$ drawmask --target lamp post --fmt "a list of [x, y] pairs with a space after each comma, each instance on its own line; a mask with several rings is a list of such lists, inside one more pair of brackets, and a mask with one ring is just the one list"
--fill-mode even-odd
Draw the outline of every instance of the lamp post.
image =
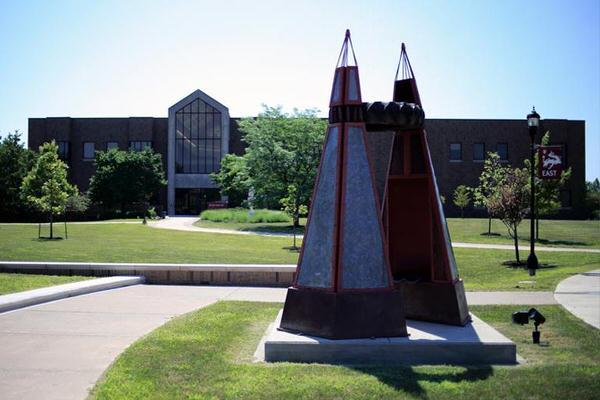
[[527, 260], [527, 266], [530, 276], [534, 276], [538, 267], [538, 260], [535, 254], [535, 239], [534, 235], [535, 213], [535, 139], [539, 125], [540, 115], [535, 110], [534, 106], [531, 113], [527, 115], [529, 134], [531, 141], [530, 165], [531, 167], [531, 181], [530, 185], [531, 189], [530, 204], [530, 253]]

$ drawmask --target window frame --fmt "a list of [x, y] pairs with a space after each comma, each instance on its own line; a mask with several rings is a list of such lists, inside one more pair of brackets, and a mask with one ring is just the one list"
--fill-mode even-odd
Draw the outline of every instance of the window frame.
[[[475, 142], [477, 143], [473, 143], [473, 156], [472, 158], [473, 162], [484, 162], [485, 160], [485, 143], [483, 142]], [[481, 145], [482, 147], [481, 158], [476, 158], [476, 153], [475, 148], [477, 145]]]
[[[449, 145], [449, 161], [452, 162], [462, 162], [463, 160], [462, 147], [462, 142], [451, 142]], [[459, 147], [459, 158], [453, 158], [453, 151], [452, 146], [454, 145], [458, 145]]]
[[[501, 162], [508, 162], [509, 160], [509, 147], [507, 142], [499, 142], [497, 143], [496, 144], [496, 152], [498, 155]], [[506, 156], [507, 157], [503, 158], [502, 157], [499, 150], [500, 145], [504, 145], [506, 148]]]
[[[119, 143], [116, 141], [107, 141], [105, 144], [105, 150], [107, 151], [112, 149], [116, 149], [119, 150]], [[116, 146], [114, 147], [110, 147], [111, 144], [113, 144]]]
[[[94, 160], [95, 156], [96, 148], [96, 143], [92, 141], [84, 141], [82, 144], [82, 159], [86, 161], [89, 161]], [[88, 145], [91, 144], [92, 146], [92, 155], [91, 157], [87, 157], [86, 154], [86, 145]]]

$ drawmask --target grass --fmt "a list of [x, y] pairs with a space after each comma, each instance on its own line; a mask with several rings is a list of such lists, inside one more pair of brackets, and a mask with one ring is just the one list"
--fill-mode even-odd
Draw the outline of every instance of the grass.
[[24, 291], [79, 281], [87, 280], [94, 278], [79, 276], [63, 276], [41, 275], [29, 274], [7, 273], [0, 273], [0, 295], [2, 295]]
[[[466, 291], [514, 290], [553, 291], [557, 284], [564, 279], [572, 275], [583, 272], [600, 269], [600, 254], [586, 253], [551, 252], [538, 252], [537, 254], [541, 267], [534, 277], [529, 276], [526, 268], [515, 268], [502, 265], [502, 261], [514, 259], [514, 251], [455, 248], [454, 252], [457, 260], [459, 275], [464, 280]], [[521, 257], [526, 259], [528, 252], [521, 251]], [[535, 283], [520, 283], [525, 281], [530, 281]]]
[[[535, 243], [545, 246], [600, 248], [600, 221], [550, 220], [540, 220], [540, 239]], [[492, 220], [492, 235], [488, 236], [488, 219], [475, 219], [447, 218], [448, 225], [452, 239], [457, 242], [513, 245], [513, 239], [508, 235], [507, 230], [503, 223], [498, 220]], [[262, 224], [242, 222], [206, 220], [199, 220], [194, 224], [199, 227], [215, 228], [245, 231], [250, 231], [274, 233], [292, 233], [291, 223], [262, 223]], [[529, 241], [529, 221], [525, 220], [521, 225], [519, 237], [520, 245], [527, 245]], [[301, 226], [297, 233], [303, 233], [306, 219], [301, 219]]]
[[[595, 248], [600, 248], [600, 221], [594, 220], [583, 221], [579, 220], [540, 220], [540, 239], [536, 243], [545, 246], [558, 246], [562, 247], [569, 246]], [[492, 236], [488, 236], [488, 219], [472, 219], [448, 218], [448, 225], [453, 241], [460, 242], [495, 244], [513, 244], [513, 239], [508, 235], [507, 230], [503, 223], [498, 220], [492, 220]], [[521, 245], [529, 245], [529, 220], [524, 220], [519, 229], [519, 241]]]
[[475, 306], [471, 310], [516, 342], [518, 353], [527, 358], [526, 365], [513, 367], [477, 367], [437, 366], [393, 367], [356, 367], [287, 363], [267, 364], [250, 362], [255, 348], [268, 323], [272, 321], [281, 305], [272, 303], [220, 302], [171, 321], [133, 344], [120, 356], [93, 389], [90, 397], [97, 400], [116, 399], [406, 399], [438, 399], [459, 398], [463, 400], [500, 399], [593, 399], [600, 390], [600, 332], [584, 324], [558, 306], [548, 306], [539, 309], [548, 318], [542, 329], [542, 342], [549, 342], [543, 347], [530, 344], [530, 327], [509, 325], [510, 313], [519, 306]]
[[141, 224], [74, 224], [69, 226], [69, 239], [57, 241], [37, 240], [37, 225], [0, 225], [0, 259], [8, 261], [63, 261], [86, 262], [138, 262], [161, 263], [222, 263], [295, 264], [299, 254], [286, 249], [291, 243], [291, 238], [253, 236], [249, 235], [228, 235], [158, 229], [145, 226]]
[[250, 223], [254, 224], [259, 223], [289, 223], [292, 219], [282, 211], [263, 209], [250, 210], [242, 208], [232, 208], [230, 209], [220, 209], [206, 210], [201, 213], [200, 218], [207, 221], [218, 222]]
[[[218, 234], [157, 229], [139, 224], [82, 224], [69, 226], [69, 240], [49, 241], [37, 239], [37, 225], [0, 225], [0, 258], [5, 261], [62, 261], [87, 262], [210, 263], [296, 264], [299, 253], [288, 251], [292, 238]], [[513, 251], [458, 248], [455, 251], [460, 275], [465, 282], [466, 290], [553, 290], [559, 281], [571, 275], [600, 268], [600, 254], [581, 253], [538, 252], [540, 263], [548, 264], [548, 268], [542, 268], [535, 277], [535, 285], [518, 283], [532, 280], [525, 269], [514, 269], [502, 265], [503, 261], [513, 259]], [[522, 252], [522, 257], [526, 257], [526, 252]]]

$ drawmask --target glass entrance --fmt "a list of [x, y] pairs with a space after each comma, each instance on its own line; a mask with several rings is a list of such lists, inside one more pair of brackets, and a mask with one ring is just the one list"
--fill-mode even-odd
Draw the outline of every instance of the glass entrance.
[[198, 215], [207, 208], [209, 202], [221, 200], [220, 194], [218, 189], [176, 189], [175, 198], [175, 213], [178, 215]]

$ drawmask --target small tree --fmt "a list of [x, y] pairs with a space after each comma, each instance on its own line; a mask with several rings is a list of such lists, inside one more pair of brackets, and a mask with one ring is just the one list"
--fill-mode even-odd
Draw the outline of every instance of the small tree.
[[150, 149], [140, 152], [113, 149], [105, 152], [97, 152], [95, 159], [96, 171], [90, 182], [89, 195], [91, 200], [102, 205], [107, 209], [122, 212], [140, 209], [140, 204], [147, 205], [152, 198], [166, 183], [162, 162], [160, 154], [155, 153]]
[[67, 165], [58, 158], [58, 148], [54, 141], [51, 142], [43, 144], [39, 149], [39, 156], [35, 164], [24, 179], [21, 188], [21, 192], [24, 199], [33, 207], [41, 212], [49, 215], [50, 229], [50, 239], [53, 239], [53, 227], [54, 217], [64, 213], [67, 203], [69, 197], [77, 193], [76, 188], [67, 181]]
[[521, 222], [529, 212], [529, 191], [527, 186], [528, 174], [527, 169], [511, 168], [506, 169], [507, 174], [503, 182], [498, 188], [497, 192], [489, 201], [489, 205], [491, 212], [501, 220], [507, 228], [509, 234], [514, 240], [516, 264], [521, 265], [518, 246], [518, 227]]
[[287, 196], [280, 200], [280, 202], [283, 207], [283, 211], [291, 217], [293, 221], [293, 249], [297, 250], [298, 248], [296, 244], [296, 229], [299, 225], [299, 220], [301, 216], [306, 214], [308, 209], [306, 204], [301, 204], [301, 197], [297, 188], [293, 184], [288, 186]]
[[479, 184], [473, 191], [473, 199], [475, 205], [485, 207], [488, 214], [488, 235], [491, 235], [491, 223], [493, 215], [490, 208], [490, 200], [496, 196], [498, 188], [501, 186], [506, 176], [506, 168], [500, 161], [499, 155], [495, 152], [488, 152], [487, 157], [484, 162], [484, 166], [479, 178]]
[[464, 185], [459, 185], [454, 192], [453, 203], [461, 209], [461, 218], [464, 218], [464, 208], [470, 204], [471, 201], [470, 188]]
[[[535, 194], [536, 224], [535, 239], [539, 241], [539, 221], [540, 217], [550, 215], [556, 212], [561, 206], [559, 195], [561, 187], [563, 187], [571, 177], [571, 168], [563, 170], [559, 179], [541, 179], [538, 177], [535, 178]], [[541, 144], [545, 146], [550, 144], [551, 135], [549, 131], [544, 134], [541, 140]], [[540, 159], [536, 156], [534, 165], [535, 171], [538, 171]], [[524, 160], [525, 167], [530, 171], [531, 163], [529, 159]], [[530, 189], [530, 178], [528, 184]]]

